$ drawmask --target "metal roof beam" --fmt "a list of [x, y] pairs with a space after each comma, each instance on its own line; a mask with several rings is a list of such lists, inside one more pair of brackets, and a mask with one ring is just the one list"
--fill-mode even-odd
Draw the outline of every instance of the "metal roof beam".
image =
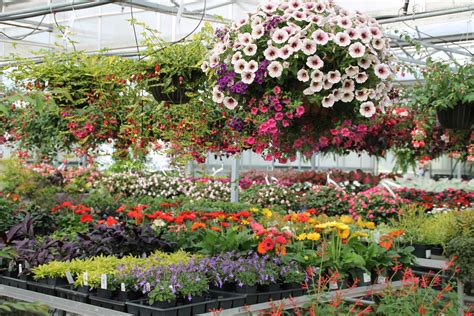
[[378, 19], [378, 23], [381, 24], [395, 23], [399, 22], [419, 19], [435, 17], [445, 15], [455, 14], [458, 13], [469, 12], [474, 10], [474, 6], [469, 6], [455, 8], [451, 8], [442, 10], [438, 10], [434, 11], [408, 15], [385, 19]]
[[[425, 47], [433, 48], [439, 51], [441, 51], [453, 53], [466, 56], [472, 57], [472, 54], [466, 51], [464, 51], [452, 48], [431, 44], [424, 41], [419, 41], [420, 45], [421, 45]], [[391, 39], [399, 42], [406, 43], [404, 40], [397, 36], [396, 35], [388, 34], [387, 36]]]
[[13, 21], [1, 21], [0, 24], [16, 27], [31, 29], [36, 29], [39, 31], [53, 32], [53, 28], [52, 24], [46, 23], [41, 23], [41, 26], [38, 27], [39, 22], [30, 20], [17, 20]]

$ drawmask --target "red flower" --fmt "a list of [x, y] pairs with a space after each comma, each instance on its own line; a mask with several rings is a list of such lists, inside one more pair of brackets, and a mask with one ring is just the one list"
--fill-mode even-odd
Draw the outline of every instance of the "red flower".
[[114, 218], [112, 216], [108, 216], [107, 221], [106, 219], [105, 224], [109, 227], [110, 227], [118, 223], [118, 221]]
[[284, 245], [287, 243], [286, 239], [282, 236], [277, 236], [275, 239], [275, 241], [277, 244]]
[[122, 205], [114, 212], [119, 213], [121, 213], [127, 208], [123, 205]]
[[271, 238], [267, 237], [262, 241], [263, 246], [266, 251], [271, 251], [274, 247], [275, 243], [274, 242]]
[[93, 221], [91, 220], [93, 220], [91, 215], [89, 214], [84, 214], [86, 215], [82, 215], [80, 221], [83, 223], [89, 223]]

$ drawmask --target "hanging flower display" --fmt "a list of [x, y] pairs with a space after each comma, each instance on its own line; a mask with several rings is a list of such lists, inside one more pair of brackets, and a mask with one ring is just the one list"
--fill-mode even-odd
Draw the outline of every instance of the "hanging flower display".
[[330, 129], [335, 122], [359, 117], [370, 118], [390, 101], [387, 94], [391, 87], [389, 81], [395, 73], [388, 43], [375, 19], [367, 17], [358, 12], [353, 13], [338, 7], [331, 1], [327, 3], [292, 1], [267, 1], [260, 4], [257, 11], [225, 28], [216, 30], [216, 42], [207, 61], [202, 65], [202, 69], [215, 79], [215, 85], [212, 91], [212, 100], [220, 106], [229, 127], [236, 132], [234, 140], [243, 148], [250, 148], [270, 159], [294, 158], [296, 151], [301, 151], [309, 155], [316, 151], [320, 132]]

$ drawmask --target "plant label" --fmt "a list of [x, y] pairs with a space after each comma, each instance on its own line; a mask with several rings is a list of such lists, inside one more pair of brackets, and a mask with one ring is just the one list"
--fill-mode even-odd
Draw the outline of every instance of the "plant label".
[[107, 287], [107, 275], [105, 274], [101, 274], [101, 289], [105, 289], [106, 291]]
[[83, 274], [83, 284], [84, 286], [88, 286], [88, 274], [89, 273], [85, 272]]
[[144, 252], [143, 251], [142, 256], [143, 259], [147, 258], [147, 256], [146, 252]]
[[69, 284], [74, 284], [74, 280], [70, 271], [66, 271], [65, 274], [67, 280]]
[[30, 264], [27, 262], [25, 262], [25, 269], [30, 269]]
[[385, 276], [381, 275], [379, 275], [377, 279], [377, 283], [380, 284], [381, 284], [385, 283], [386, 279]]
[[9, 262], [8, 270], [9, 272], [13, 271], [15, 265], [16, 264], [12, 261]]
[[329, 284], [330, 291], [331, 290], [338, 290], [339, 287], [338, 286], [337, 282], [335, 282], [331, 281]]
[[369, 273], [363, 273], [363, 279], [364, 283], [370, 283], [371, 281], [371, 274]]
[[431, 258], [431, 249], [429, 249], [425, 251], [426, 253], [426, 258], [429, 259]]
[[121, 291], [124, 292], [126, 291], [125, 283], [121, 283]]
[[19, 264], [18, 267], [19, 275], [22, 274], [23, 270], [22, 264]]
[[151, 290], [150, 284], [148, 281], [145, 285], [147, 293], [148, 292], [152, 291]]

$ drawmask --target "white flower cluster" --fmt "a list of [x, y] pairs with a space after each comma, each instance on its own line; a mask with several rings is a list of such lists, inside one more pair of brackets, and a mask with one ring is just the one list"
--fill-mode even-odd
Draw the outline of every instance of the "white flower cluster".
[[384, 81], [393, 77], [396, 70], [391, 64], [392, 56], [389, 51], [389, 40], [383, 36], [383, 32], [375, 19], [365, 16], [359, 12], [350, 12], [338, 7], [331, 1], [325, 3], [312, 1], [292, 0], [287, 1], [269, 0], [261, 2], [256, 13], [249, 14], [249, 17], [233, 23], [230, 29], [224, 29], [222, 39], [214, 46], [209, 59], [201, 67], [206, 72], [217, 67], [223, 62], [228, 69], [236, 73], [235, 78], [224, 87], [218, 83], [213, 90], [213, 100], [217, 103], [223, 103], [228, 109], [235, 109], [238, 105], [238, 100], [234, 99], [229, 89], [236, 82], [240, 81], [248, 85], [253, 84], [260, 67], [264, 61], [267, 65], [264, 70], [268, 75], [264, 80], [276, 79], [288, 76], [288, 80], [297, 79], [305, 87], [302, 93], [308, 96], [316, 94], [321, 95], [321, 105], [326, 108], [330, 108], [337, 102], [351, 103], [356, 101], [360, 106], [360, 113], [366, 117], [370, 117], [376, 112], [375, 103], [382, 108], [390, 103], [387, 93], [391, 88], [390, 84]]
[[277, 184], [270, 184], [266, 185], [256, 185], [249, 189], [241, 191], [241, 200], [246, 202], [252, 205], [258, 205], [264, 207], [282, 206], [291, 210], [295, 210], [295, 204], [297, 200], [298, 188], [280, 186]]
[[100, 184], [104, 186], [112, 193], [117, 194], [121, 194], [125, 196], [148, 196], [166, 198], [175, 198], [185, 194], [188, 192], [190, 185], [184, 178], [176, 176], [169, 176], [161, 173], [157, 173], [150, 175], [145, 175], [131, 172], [129, 173], [115, 173], [103, 177]]
[[226, 202], [230, 200], [230, 194], [231, 190], [230, 183], [214, 180], [205, 183], [193, 182], [188, 191], [188, 195], [191, 201], [207, 200], [216, 201], [224, 201]]

